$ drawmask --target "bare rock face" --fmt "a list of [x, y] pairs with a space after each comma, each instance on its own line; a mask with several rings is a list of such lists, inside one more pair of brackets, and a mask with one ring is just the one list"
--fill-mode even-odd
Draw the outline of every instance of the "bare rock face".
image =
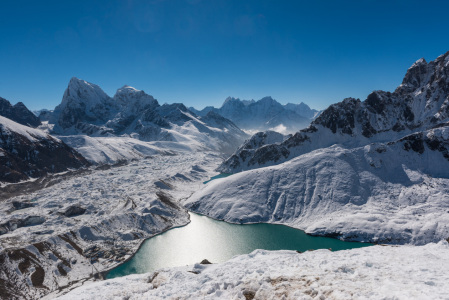
[[70, 206], [65, 210], [63, 214], [67, 217], [72, 217], [84, 214], [86, 211], [86, 209], [77, 205], [74, 205]]
[[240, 148], [218, 168], [221, 172], [232, 173], [269, 165], [277, 164], [316, 149], [328, 147], [335, 144], [352, 147], [365, 145], [374, 142], [386, 142], [401, 138], [407, 135], [429, 129], [449, 121], [449, 51], [445, 54], [440, 56], [434, 61], [428, 63], [423, 59], [418, 60], [408, 70], [401, 85], [392, 93], [383, 91], [374, 91], [363, 102], [358, 99], [348, 98], [327, 108], [314, 120], [308, 128], [301, 130], [283, 142], [267, 146], [268, 143], [262, 145], [257, 149], [250, 151]]
[[37, 117], [30, 111], [27, 108], [22, 102], [19, 102], [13, 106], [9, 101], [1, 97], [0, 98], [0, 116], [2, 116], [12, 120], [20, 124], [34, 128], [40, 125], [41, 123], [40, 119]]

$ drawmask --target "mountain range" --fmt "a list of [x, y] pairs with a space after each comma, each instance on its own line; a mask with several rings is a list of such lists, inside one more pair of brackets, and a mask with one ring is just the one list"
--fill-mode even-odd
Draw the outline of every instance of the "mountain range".
[[202, 116], [212, 111], [232, 121], [240, 128], [250, 131], [276, 130], [284, 133], [295, 132], [300, 129], [307, 127], [314, 118], [319, 115], [319, 111], [312, 109], [305, 103], [295, 104], [290, 103], [283, 105], [278, 102], [271, 97], [265, 97], [257, 101], [253, 100], [241, 100], [237, 98], [228, 97], [220, 108], [215, 108], [211, 106], [206, 107], [202, 110], [197, 110], [191, 106], [189, 109], [198, 115]]

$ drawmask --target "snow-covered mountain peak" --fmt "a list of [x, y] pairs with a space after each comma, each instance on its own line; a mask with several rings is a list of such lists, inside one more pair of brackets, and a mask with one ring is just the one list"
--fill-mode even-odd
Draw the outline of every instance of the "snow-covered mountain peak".
[[76, 98], [82, 98], [82, 97], [94, 95], [99, 96], [99, 98], [109, 98], [99, 86], [97, 85], [75, 77], [72, 77], [70, 81], [66, 90], [65, 98], [69, 97]]
[[258, 105], [264, 107], [276, 107], [277, 109], [281, 109], [282, 105], [270, 96], [266, 96], [261, 99], [253, 104], [251, 105]]
[[72, 77], [64, 94], [61, 105], [63, 106], [72, 104], [73, 103], [84, 103], [86, 106], [91, 107], [104, 102], [110, 99], [110, 98], [99, 86], [81, 79], [75, 78], [77, 77]]
[[54, 131], [57, 133], [74, 133], [75, 131], [74, 126], [83, 122], [93, 124], [97, 124], [102, 123], [119, 110], [118, 106], [111, 99], [99, 86], [78, 78], [72, 77], [64, 94], [61, 104], [57, 106], [50, 121], [55, 124]]
[[319, 115], [320, 111], [314, 110], [316, 109], [311, 109], [308, 105], [303, 102], [298, 103], [300, 104], [288, 103], [287, 104], [283, 106], [288, 110], [294, 111], [294, 112], [303, 117], [305, 117], [313, 120], [315, 118]]
[[144, 91], [140, 90], [137, 89], [133, 87], [128, 85], [124, 85], [124, 86], [118, 89], [117, 90], [116, 95], [119, 94], [131, 94], [140, 93], [144, 93]]
[[427, 65], [427, 60], [426, 62], [425, 58], [421, 58], [419, 59], [410, 67], [413, 68], [420, 65]]
[[135, 88], [125, 84], [122, 88], [118, 89], [116, 93], [112, 99], [121, 106], [123, 110], [130, 111], [128, 112], [136, 113], [137, 111], [141, 111], [150, 107], [154, 107], [158, 106], [158, 102], [153, 96], [146, 94], [143, 90], [139, 90]]
[[274, 102], [275, 100], [270, 96], [266, 96], [264, 97], [258, 101], [259, 103], [259, 101], [262, 102]]
[[121, 89], [127, 89], [136, 90], [139, 91], [137, 89], [133, 87], [128, 85], [124, 85]]
[[234, 102], [234, 103], [236, 102], [240, 102], [241, 100], [239, 98], [231, 97], [230, 96], [226, 98], [222, 106], [222, 107], [226, 105], [227, 104]]

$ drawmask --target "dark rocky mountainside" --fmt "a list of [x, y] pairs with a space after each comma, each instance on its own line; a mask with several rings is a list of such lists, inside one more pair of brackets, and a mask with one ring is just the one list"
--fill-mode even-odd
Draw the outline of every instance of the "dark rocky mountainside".
[[277, 164], [313, 150], [339, 144], [349, 147], [361, 146], [374, 142], [386, 142], [400, 138], [410, 134], [432, 128], [449, 120], [449, 51], [428, 64], [424, 59], [420, 59], [411, 66], [405, 76], [402, 83], [394, 92], [376, 91], [370, 94], [364, 102], [358, 99], [348, 98], [324, 110], [311, 124], [308, 128], [299, 131], [282, 143], [264, 145], [249, 152], [238, 151], [225, 161], [219, 168], [222, 172], [231, 173], [263, 166]]
[[6, 118], [0, 116], [0, 182], [6, 182], [11, 183], [43, 176], [49, 173], [56, 173], [65, 171], [71, 168], [78, 168], [90, 165], [78, 152], [68, 146], [63, 142], [39, 130], [22, 125]]
[[22, 102], [19, 102], [13, 106], [9, 101], [1, 97], [0, 98], [0, 116], [2, 116], [12, 120], [20, 124], [34, 128], [39, 126], [41, 123], [40, 119], [34, 114], [30, 111], [27, 108]]

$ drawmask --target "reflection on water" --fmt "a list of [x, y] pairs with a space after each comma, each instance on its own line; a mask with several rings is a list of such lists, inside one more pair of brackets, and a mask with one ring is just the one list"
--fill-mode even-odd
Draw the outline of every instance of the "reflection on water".
[[302, 231], [281, 225], [265, 224], [238, 225], [214, 220], [208, 217], [190, 213], [191, 223], [183, 227], [173, 229], [145, 241], [141, 248], [132, 259], [107, 273], [107, 279], [132, 274], [149, 272], [166, 267], [190, 265], [206, 259], [214, 263], [226, 261], [236, 255], [249, 253], [256, 249], [277, 250], [293, 250], [304, 251], [312, 249], [329, 248], [333, 250], [338, 250], [362, 247], [371, 245], [354, 242], [345, 242], [330, 238], [309, 236]]

